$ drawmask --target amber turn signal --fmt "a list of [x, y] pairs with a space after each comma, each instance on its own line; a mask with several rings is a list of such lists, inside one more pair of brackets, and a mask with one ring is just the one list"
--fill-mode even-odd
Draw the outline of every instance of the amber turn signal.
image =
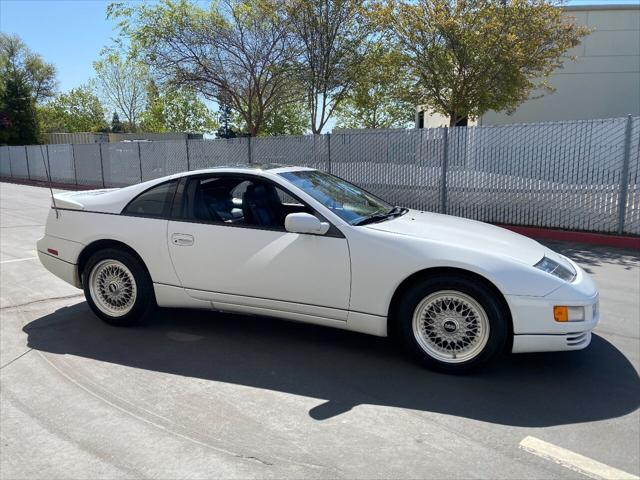
[[554, 314], [554, 317], [555, 321], [560, 322], [567, 322], [568, 320], [568, 307], [566, 306], [554, 306], [553, 310]]
[[554, 316], [555, 321], [560, 322], [564, 322], [583, 321], [585, 318], [584, 311], [584, 307], [578, 306], [577, 307], [573, 306], [572, 307], [566, 306], [554, 306], [553, 310]]

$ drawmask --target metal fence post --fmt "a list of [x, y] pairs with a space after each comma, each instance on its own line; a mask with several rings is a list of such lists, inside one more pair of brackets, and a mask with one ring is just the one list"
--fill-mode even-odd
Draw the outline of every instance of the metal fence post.
[[72, 156], [73, 165], [74, 177], [75, 184], [77, 187], [78, 183], [77, 173], [76, 164], [76, 160], [74, 144], [71, 144]]
[[138, 151], [139, 165], [140, 178], [140, 182], [143, 182], [142, 162], [141, 159], [141, 147], [140, 142], [137, 142]]
[[104, 175], [103, 155], [102, 150], [102, 142], [98, 142], [99, 148], [99, 152], [100, 166], [101, 172], [102, 188], [106, 188], [105, 180]]
[[25, 157], [27, 169], [27, 175], [29, 180], [31, 179], [30, 176], [30, 171], [28, 153], [27, 147], [26, 145], [24, 146], [25, 152]]
[[247, 136], [248, 142], [248, 163], [251, 164], [252, 162], [252, 157], [251, 138], [252, 138], [251, 136]]
[[385, 138], [386, 156], [385, 161], [386, 165], [389, 165], [390, 164], [389, 159], [389, 145], [390, 141], [389, 140], [390, 136], [388, 132], [387, 131]]
[[620, 182], [620, 189], [618, 203], [618, 226], [617, 230], [618, 234], [622, 234], [624, 230], [626, 212], [628, 187], [629, 166], [630, 160], [630, 151], [632, 127], [632, 116], [628, 114], [626, 123], [623, 156], [623, 163]]
[[447, 181], [448, 159], [448, 133], [449, 127], [443, 127], [443, 146], [442, 169], [441, 181], [440, 204], [440, 212], [446, 215], [447, 211]]
[[7, 153], [9, 161], [9, 174], [10, 178], [13, 178], [12, 164], [11, 159], [11, 150], [9, 146], [7, 146]]
[[331, 135], [332, 134], [328, 133], [326, 134], [327, 140], [327, 148], [328, 152], [327, 165], [327, 173], [332, 173], [331, 162]]
[[187, 170], [188, 171], [190, 171], [190, 165], [189, 150], [189, 146], [188, 139], [189, 138], [185, 139], [186, 152]]
[[48, 180], [50, 184], [53, 180], [52, 172], [51, 168], [49, 151], [49, 147], [48, 143], [45, 147], [47, 160], [48, 176]]

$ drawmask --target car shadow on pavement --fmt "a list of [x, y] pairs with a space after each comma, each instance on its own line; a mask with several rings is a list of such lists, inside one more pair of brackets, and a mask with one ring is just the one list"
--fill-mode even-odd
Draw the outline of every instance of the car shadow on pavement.
[[621, 266], [626, 270], [636, 269], [640, 267], [640, 251], [632, 249], [615, 248], [608, 246], [555, 241], [540, 241], [553, 250], [570, 258], [579, 264], [588, 273], [593, 274], [592, 268], [601, 266], [604, 264], [612, 264]]
[[510, 355], [496, 365], [470, 375], [453, 376], [431, 372], [405, 356], [389, 340], [350, 332], [260, 317], [182, 310], [160, 310], [149, 323], [135, 328], [119, 328], [106, 325], [93, 315], [85, 302], [63, 308], [29, 323], [23, 329], [28, 335], [28, 346], [39, 351], [78, 356], [105, 362], [189, 377], [267, 389], [327, 400], [308, 412], [313, 419], [322, 420], [336, 416], [358, 405], [369, 404], [441, 413], [512, 426], [538, 427], [594, 421], [622, 416], [638, 408], [640, 396], [640, 380], [636, 370], [623, 354], [610, 343], [595, 334], [589, 349], [577, 352]]

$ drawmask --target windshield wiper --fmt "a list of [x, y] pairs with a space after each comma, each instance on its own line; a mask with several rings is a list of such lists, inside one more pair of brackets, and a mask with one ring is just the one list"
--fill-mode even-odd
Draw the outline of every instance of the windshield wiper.
[[401, 207], [396, 206], [387, 212], [383, 213], [374, 214], [360, 220], [354, 223], [355, 226], [360, 226], [372, 223], [380, 222], [393, 217], [404, 215], [408, 210], [408, 209]]

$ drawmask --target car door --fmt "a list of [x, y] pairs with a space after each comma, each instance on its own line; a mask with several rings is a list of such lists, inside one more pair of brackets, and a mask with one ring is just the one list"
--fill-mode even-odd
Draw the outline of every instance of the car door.
[[[257, 176], [236, 174], [228, 175], [218, 174], [193, 177], [186, 180], [179, 186], [173, 216], [168, 225], [169, 249], [176, 273], [187, 292], [196, 298], [209, 300], [218, 305], [246, 305], [294, 311], [345, 320], [350, 297], [350, 259], [346, 238], [334, 227], [325, 235], [300, 234], [287, 232], [284, 228], [284, 216], [290, 211], [307, 211], [313, 213], [310, 208], [279, 187]], [[274, 198], [277, 193], [280, 204]]]

